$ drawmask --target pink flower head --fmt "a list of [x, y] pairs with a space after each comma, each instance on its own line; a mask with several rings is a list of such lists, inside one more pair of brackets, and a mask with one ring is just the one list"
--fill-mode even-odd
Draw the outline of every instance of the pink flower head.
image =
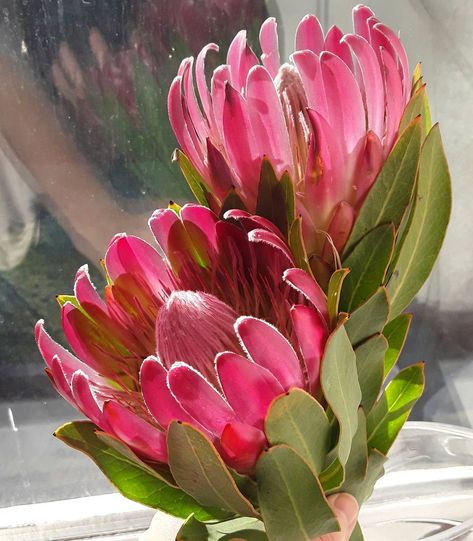
[[279, 177], [287, 170], [294, 184], [299, 212], [303, 217], [304, 236], [309, 255], [323, 253], [324, 238], [317, 230], [329, 233], [337, 250], [343, 249], [358, 210], [396, 139], [402, 114], [410, 97], [411, 85], [407, 55], [397, 34], [376, 19], [370, 8], [359, 5], [353, 11], [354, 33], [344, 34], [334, 25], [325, 35], [315, 15], [302, 18], [296, 32], [295, 49], [288, 62], [280, 64], [276, 20], [270, 17], [261, 27], [260, 40], [262, 54], [260, 60], [248, 44], [245, 31], [238, 33], [228, 50], [227, 63], [214, 69], [209, 89], [206, 80], [205, 60], [209, 51], [219, 50], [216, 44], [208, 44], [195, 59], [185, 59], [170, 89], [168, 100], [169, 117], [180, 146], [202, 177], [208, 189], [221, 204], [231, 189], [235, 189], [249, 211], [255, 212], [263, 157], [269, 159]]
[[251, 471], [260, 452], [266, 444], [263, 422], [269, 403], [278, 395], [295, 386], [314, 393], [318, 389], [320, 363], [328, 332], [325, 294], [312, 278], [294, 266], [291, 253], [281, 236], [270, 222], [242, 211], [232, 211], [221, 221], [208, 209], [198, 205], [187, 205], [177, 211], [170, 208], [156, 211], [150, 220], [150, 226], [165, 256], [137, 237], [118, 235], [110, 242], [104, 261], [108, 283], [103, 300], [91, 283], [86, 266], [77, 271], [73, 297], [59, 297], [64, 333], [75, 355], [58, 344], [46, 333], [42, 320], [36, 325], [36, 341], [47, 366], [46, 371], [58, 392], [104, 431], [119, 438], [147, 461], [167, 462], [166, 429], [172, 420], [188, 421], [208, 436], [228, 463], [240, 471]]

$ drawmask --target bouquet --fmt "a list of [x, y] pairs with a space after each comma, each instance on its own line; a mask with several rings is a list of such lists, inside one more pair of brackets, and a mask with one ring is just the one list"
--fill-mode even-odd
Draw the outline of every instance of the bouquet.
[[342, 524], [334, 502], [342, 492], [361, 504], [369, 497], [382, 472], [388, 452], [424, 388], [423, 363], [395, 370], [412, 318], [404, 311], [429, 275], [441, 247], [450, 214], [450, 179], [438, 127], [432, 124], [420, 65], [411, 75], [404, 47], [397, 35], [362, 5], [353, 11], [354, 33], [345, 35], [335, 26], [325, 34], [315, 16], [306, 16], [297, 27], [294, 53], [281, 65], [275, 19], [267, 19], [260, 30], [260, 60], [241, 31], [230, 45], [226, 64], [216, 67], [208, 86], [205, 57], [218, 47], [210, 43], [195, 60], [184, 59], [168, 93], [169, 118], [181, 149], [174, 154], [198, 203], [158, 209], [148, 221], [159, 248], [122, 233], [111, 241], [102, 264], [108, 281], [103, 299], [92, 286], [85, 266], [77, 271], [73, 296], [59, 295], [64, 332], [75, 356], [52, 340], [39, 321], [35, 335], [53, 385], [61, 395], [91, 420], [68, 423], [57, 430], [56, 437], [89, 455], [124, 496], [186, 520], [176, 539], [197, 541], [234, 539], [272, 541], [306, 541], [348, 527], [355, 541], [363, 538], [360, 526]]

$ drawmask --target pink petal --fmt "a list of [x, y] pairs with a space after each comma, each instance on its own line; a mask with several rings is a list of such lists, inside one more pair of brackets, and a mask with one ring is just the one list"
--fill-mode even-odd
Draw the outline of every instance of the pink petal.
[[328, 120], [335, 133], [343, 135], [347, 154], [351, 153], [365, 134], [365, 113], [361, 93], [353, 75], [348, 66], [338, 57], [331, 53], [323, 52], [320, 59], [323, 79], [327, 98], [328, 112]]
[[225, 461], [236, 470], [241, 473], [253, 473], [258, 457], [267, 445], [267, 441], [263, 432], [251, 426], [241, 423], [236, 422], [226, 425], [221, 435], [220, 444]]
[[248, 233], [248, 240], [253, 243], [262, 243], [271, 247], [278, 251], [282, 255], [287, 259], [287, 264], [292, 265], [294, 262], [291, 251], [286, 244], [281, 238], [280, 236], [273, 233], [264, 229], [254, 229]]
[[51, 361], [48, 369], [46, 369], [56, 389], [60, 395], [75, 407], [76, 407], [75, 401], [72, 395], [72, 391], [67, 377], [64, 371], [63, 366], [58, 356], [54, 356]]
[[300, 22], [296, 30], [295, 45], [295, 51], [309, 50], [318, 55], [324, 48], [324, 37], [323, 30], [319, 21], [314, 15], [306, 15]]
[[197, 228], [204, 236], [207, 242], [213, 250], [217, 250], [216, 231], [216, 224], [218, 220], [217, 216], [208, 208], [197, 204], [187, 204], [182, 207], [180, 214], [181, 219], [192, 238], [192, 228]]
[[401, 118], [404, 110], [404, 106], [402, 84], [396, 64], [391, 55], [384, 50], [381, 50], [381, 55], [384, 66], [384, 72], [386, 92], [386, 130], [385, 139], [383, 143], [386, 153], [390, 151], [398, 131]]
[[182, 76], [177, 76], [173, 81], [170, 88], [168, 96], [168, 111], [170, 123], [182, 150], [189, 158], [193, 164], [198, 170], [201, 175], [205, 177], [206, 169], [203, 158], [202, 151], [196, 143], [196, 135], [192, 133], [193, 127], [188, 125], [188, 117], [185, 113], [183, 105], [183, 98], [181, 90], [182, 82]]
[[273, 78], [277, 75], [280, 65], [280, 60], [277, 27], [277, 23], [275, 17], [269, 17], [262, 25], [260, 30], [259, 39], [262, 52], [261, 59], [265, 67]]
[[362, 90], [368, 117], [368, 128], [376, 133], [380, 139], [384, 134], [385, 97], [384, 90], [383, 77], [377, 56], [370, 44], [360, 36], [351, 34], [344, 37], [344, 41], [349, 45], [357, 59], [359, 69], [356, 70], [357, 79]]
[[79, 303], [87, 310], [85, 307], [88, 304], [94, 306], [98, 309], [106, 313], [108, 313], [107, 307], [105, 303], [101, 298], [97, 292], [91, 281], [88, 269], [88, 265], [84, 265], [76, 272], [74, 287], [74, 294]]
[[384, 157], [382, 144], [378, 136], [371, 131], [367, 133], [365, 148], [362, 157], [362, 162], [356, 175], [356, 200], [355, 204], [359, 207], [363, 201], [374, 182], [382, 166]]
[[292, 156], [286, 122], [279, 97], [270, 74], [263, 66], [255, 66], [250, 70], [247, 81], [247, 103], [249, 118], [256, 140], [259, 144], [259, 153], [269, 158], [278, 175], [282, 175], [287, 170], [292, 172]]
[[284, 389], [273, 375], [266, 369], [237, 354], [229, 352], [223, 352], [216, 356], [216, 368], [222, 388], [230, 405], [240, 419], [244, 422], [263, 429], [264, 421], [269, 405], [276, 396], [284, 393]]
[[189, 115], [198, 138], [201, 145], [209, 135], [209, 127], [204, 118], [196, 97], [193, 76], [193, 67], [194, 61], [193, 57], [186, 59], [186, 64], [182, 76], [182, 83], [185, 97], [185, 101]]
[[235, 329], [241, 341], [243, 347], [253, 361], [270, 371], [280, 383], [285, 390], [295, 387], [304, 387], [303, 379], [299, 360], [291, 345], [277, 329], [270, 324], [263, 320], [251, 317], [240, 317], [235, 324]]
[[247, 104], [243, 97], [227, 82], [226, 89], [225, 100], [223, 114], [223, 123], [225, 143], [230, 161], [235, 169], [240, 180], [240, 187], [246, 198], [256, 201], [257, 186], [259, 181], [260, 166], [262, 157], [261, 155], [257, 160], [256, 145], [248, 116]]
[[232, 86], [240, 92], [245, 88], [248, 74], [251, 68], [259, 63], [257, 57], [247, 43], [247, 36], [245, 30], [241, 30], [235, 37], [229, 47], [227, 57], [227, 63], [230, 68]]
[[203, 48], [198, 55], [196, 61], [196, 81], [201, 103], [208, 122], [211, 127], [215, 127], [215, 120], [213, 114], [211, 98], [206, 79], [205, 68], [206, 57], [209, 51], [219, 52], [219, 46], [211, 42]]
[[110, 401], [104, 405], [104, 415], [106, 420], [116, 436], [138, 453], [151, 460], [167, 463], [168, 458], [167, 453], [167, 446], [165, 433], [157, 429], [127, 408], [116, 402]]
[[93, 393], [91, 388], [91, 384], [88, 377], [82, 371], [76, 371], [73, 376], [71, 381], [72, 395], [77, 406], [89, 419], [103, 430], [106, 431], [111, 430], [103, 415], [96, 398]]
[[224, 132], [223, 115], [225, 99], [225, 91], [226, 85], [231, 79], [230, 69], [228, 65], [221, 65], [214, 71], [211, 82], [211, 94], [215, 121], [220, 140], [224, 140]]
[[[341, 201], [334, 210], [334, 213], [328, 229], [328, 232], [336, 249], [341, 254], [352, 229], [356, 216], [355, 209], [348, 203], [344, 201]], [[332, 250], [327, 240], [326, 245], [326, 252], [324, 255], [332, 255]]]
[[318, 311], [314, 310], [309, 307], [302, 305], [296, 305], [291, 308], [291, 317], [299, 345], [306, 367], [309, 383], [310, 392], [315, 392], [319, 386], [320, 365], [323, 354], [326, 341], [328, 335], [327, 324]]
[[359, 35], [369, 42], [370, 40], [370, 32], [368, 24], [368, 20], [373, 17], [374, 17], [374, 13], [367, 7], [363, 5], [357, 5], [353, 10], [353, 22], [355, 33]]
[[353, 71], [353, 63], [351, 53], [349, 48], [346, 43], [343, 42], [342, 39], [344, 35], [342, 31], [336, 26], [332, 26], [326, 35], [324, 49], [332, 53], [339, 58], [344, 61], [348, 68]]
[[173, 396], [167, 384], [167, 371], [156, 357], [149, 357], [143, 362], [140, 372], [140, 380], [143, 397], [150, 412], [159, 424], [166, 430], [171, 421], [176, 420], [196, 425], [195, 422], [180, 405]]
[[319, 57], [311, 51], [307, 50], [294, 52], [291, 58], [296, 66], [303, 83], [307, 98], [309, 107], [316, 109], [324, 118], [328, 118], [328, 111], [327, 100], [323, 83]]
[[181, 406], [195, 419], [208, 430], [217, 436], [221, 434], [226, 424], [230, 423], [236, 420], [235, 414], [228, 404], [218, 392], [204, 379], [202, 375], [190, 366], [183, 363], [175, 363], [168, 372], [168, 384], [172, 393]]
[[236, 183], [235, 176], [220, 150], [218, 150], [208, 137], [207, 142], [207, 154], [209, 174], [210, 175], [209, 180], [211, 185], [211, 189], [222, 202]]
[[265, 229], [275, 234], [283, 240], [280, 230], [270, 221], [263, 217], [257, 215], [253, 215], [246, 211], [238, 209], [230, 209], [224, 215], [224, 219], [227, 220], [233, 219], [240, 223], [244, 227], [247, 232], [249, 232], [255, 229]]
[[301, 269], [295, 268], [284, 271], [283, 280], [306, 297], [320, 313], [327, 322], [328, 320], [327, 297], [322, 289], [313, 277]]
[[179, 217], [174, 210], [167, 208], [164, 208], [155, 210], [148, 222], [150, 228], [157, 242], [164, 254], [168, 254], [169, 233], [174, 224], [179, 221]]

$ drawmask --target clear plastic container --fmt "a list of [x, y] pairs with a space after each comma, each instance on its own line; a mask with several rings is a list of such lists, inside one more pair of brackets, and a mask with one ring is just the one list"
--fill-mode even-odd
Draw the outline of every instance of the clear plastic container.
[[365, 536], [365, 541], [412, 541], [425, 540], [434, 541], [473, 540], [473, 430], [448, 425], [426, 422], [411, 422], [406, 425], [391, 452], [386, 467], [386, 475], [378, 482], [372, 497], [363, 508], [360, 519]]

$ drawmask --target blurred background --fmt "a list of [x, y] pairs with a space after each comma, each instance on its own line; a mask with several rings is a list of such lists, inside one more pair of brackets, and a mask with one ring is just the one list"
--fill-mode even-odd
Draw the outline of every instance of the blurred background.
[[[177, 168], [170, 159], [176, 144], [167, 120], [166, 91], [183, 57], [196, 54], [210, 40], [221, 44], [221, 58], [236, 32], [246, 27], [255, 46], [259, 26], [268, 15], [278, 17], [283, 58], [290, 54], [296, 24], [307, 13], [316, 13], [326, 28], [335, 23], [347, 32], [351, 27], [351, 0], [66, 0], [0, 0], [0, 457], [0, 507], [106, 493], [112, 489], [88, 460], [51, 438], [54, 427], [79, 415], [56, 395], [43, 372], [43, 363], [34, 343], [33, 326], [40, 317], [46, 319], [48, 331], [59, 341], [62, 336], [55, 294], [71, 294], [74, 272], [86, 262], [98, 289], [104, 285], [99, 263], [110, 237], [121, 230], [148, 238], [147, 219], [151, 211], [172, 199], [182, 203], [192, 199]], [[473, 426], [473, 221], [473, 56], [473, 3], [468, 0], [451, 0], [447, 6], [440, 0], [372, 0], [369, 4], [383, 22], [400, 31], [412, 65], [421, 60], [435, 120], [440, 122], [453, 179], [454, 211], [446, 242], [434, 272], [413, 306], [414, 322], [401, 365], [425, 359], [428, 387], [412, 418]]]

